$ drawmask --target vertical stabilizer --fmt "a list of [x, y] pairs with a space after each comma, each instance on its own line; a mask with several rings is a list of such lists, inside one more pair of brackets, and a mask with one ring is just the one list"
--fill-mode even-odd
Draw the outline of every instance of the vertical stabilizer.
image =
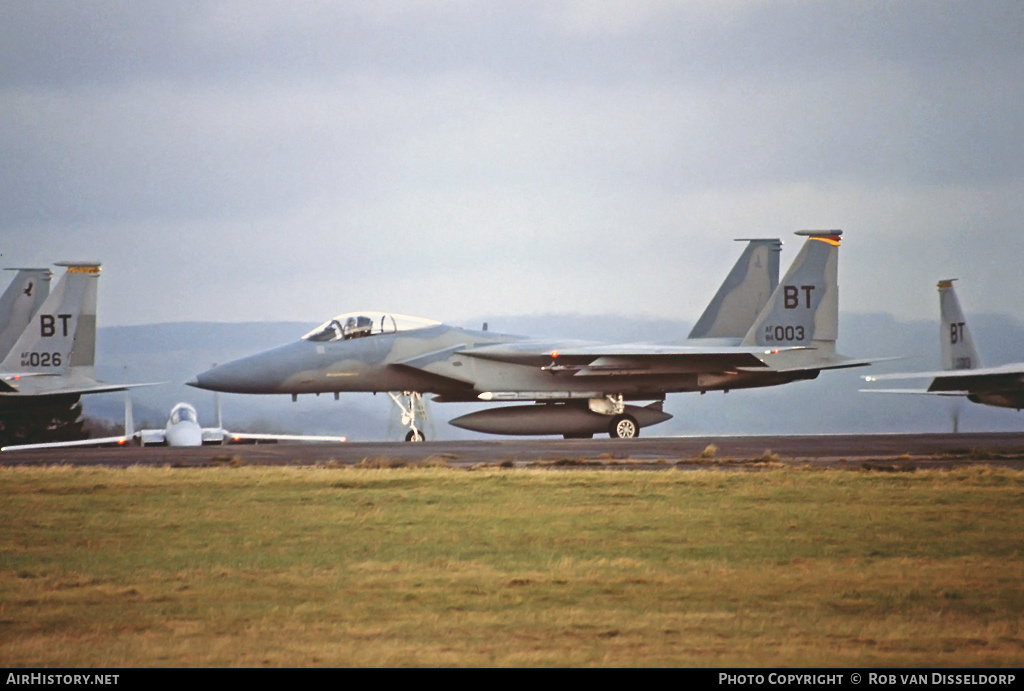
[[838, 252], [842, 230], [798, 231], [796, 232], [808, 238], [793, 263], [743, 340], [744, 345], [774, 347], [807, 347], [834, 353], [838, 330]]
[[940, 336], [941, 366], [945, 370], [979, 369], [982, 365], [954, 288], [953, 283], [956, 279], [939, 280], [938, 286], [940, 305]]
[[0, 371], [7, 373], [24, 373], [66, 375], [73, 369], [89, 377], [93, 375], [95, 359], [97, 288], [100, 266], [98, 262], [62, 262], [57, 265], [67, 267], [66, 272], [29, 322], [3, 361]]
[[47, 268], [7, 269], [18, 272], [0, 299], [0, 358], [5, 358], [33, 317], [48, 297], [52, 272]]
[[743, 338], [769, 300], [779, 281], [779, 257], [783, 243], [777, 239], [738, 239], [749, 243], [706, 309], [689, 334], [688, 338]]

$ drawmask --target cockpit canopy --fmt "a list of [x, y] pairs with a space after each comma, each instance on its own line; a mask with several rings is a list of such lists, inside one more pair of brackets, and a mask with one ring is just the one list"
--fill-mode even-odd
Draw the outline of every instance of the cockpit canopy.
[[339, 315], [306, 334], [302, 339], [317, 342], [325, 342], [365, 337], [426, 328], [439, 325], [440, 322], [416, 317], [378, 312], [352, 312]]
[[190, 422], [198, 425], [198, 420], [197, 413], [194, 407], [186, 403], [182, 403], [175, 406], [172, 410], [170, 416], [170, 424], [176, 425], [182, 422]]

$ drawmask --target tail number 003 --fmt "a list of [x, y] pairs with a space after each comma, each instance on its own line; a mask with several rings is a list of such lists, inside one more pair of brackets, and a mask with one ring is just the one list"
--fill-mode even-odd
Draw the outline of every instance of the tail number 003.
[[766, 342], [772, 343], [775, 342], [797, 342], [805, 340], [805, 330], [804, 326], [776, 326], [766, 325], [764, 335]]

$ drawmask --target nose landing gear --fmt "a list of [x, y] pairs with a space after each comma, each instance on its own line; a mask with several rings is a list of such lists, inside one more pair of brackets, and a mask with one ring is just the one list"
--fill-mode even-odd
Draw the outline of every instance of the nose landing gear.
[[404, 441], [411, 442], [420, 442], [425, 441], [426, 437], [421, 429], [417, 425], [417, 417], [426, 422], [426, 413], [422, 394], [418, 392], [387, 392], [401, 412], [401, 419], [402, 425], [409, 428]]

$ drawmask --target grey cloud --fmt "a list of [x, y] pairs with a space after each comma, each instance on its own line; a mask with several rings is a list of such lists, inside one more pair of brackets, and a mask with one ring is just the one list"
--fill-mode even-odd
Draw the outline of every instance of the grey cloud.
[[[902, 290], [920, 282], [922, 296], [897, 308], [918, 311], [930, 305], [932, 274], [949, 264], [949, 253], [919, 252], [905, 265], [890, 261], [916, 245], [946, 246], [969, 226], [969, 251], [999, 267], [996, 238], [1019, 234], [1024, 110], [1024, 20], [1018, 2], [484, 2], [266, 2], [9, 2], [0, 9], [0, 215], [6, 257], [52, 259], [57, 247], [110, 257], [106, 286], [122, 281], [113, 305], [126, 322], [155, 319], [154, 300], [131, 294], [136, 267], [165, 295], [183, 274], [193, 296], [218, 296], [158, 307], [168, 312], [281, 316], [303, 291], [313, 293], [305, 317], [321, 317], [361, 299], [400, 302], [410, 311], [487, 310], [489, 301], [511, 311], [556, 296], [583, 312], [631, 309], [691, 317], [704, 298], [700, 288], [719, 279], [710, 247], [750, 233], [783, 235], [807, 224], [846, 227], [859, 265], [858, 236], [884, 259], [872, 271], [897, 276]], [[879, 301], [858, 289], [844, 306]], [[271, 266], [254, 285], [252, 266]], [[677, 296], [664, 296], [669, 273]]]

